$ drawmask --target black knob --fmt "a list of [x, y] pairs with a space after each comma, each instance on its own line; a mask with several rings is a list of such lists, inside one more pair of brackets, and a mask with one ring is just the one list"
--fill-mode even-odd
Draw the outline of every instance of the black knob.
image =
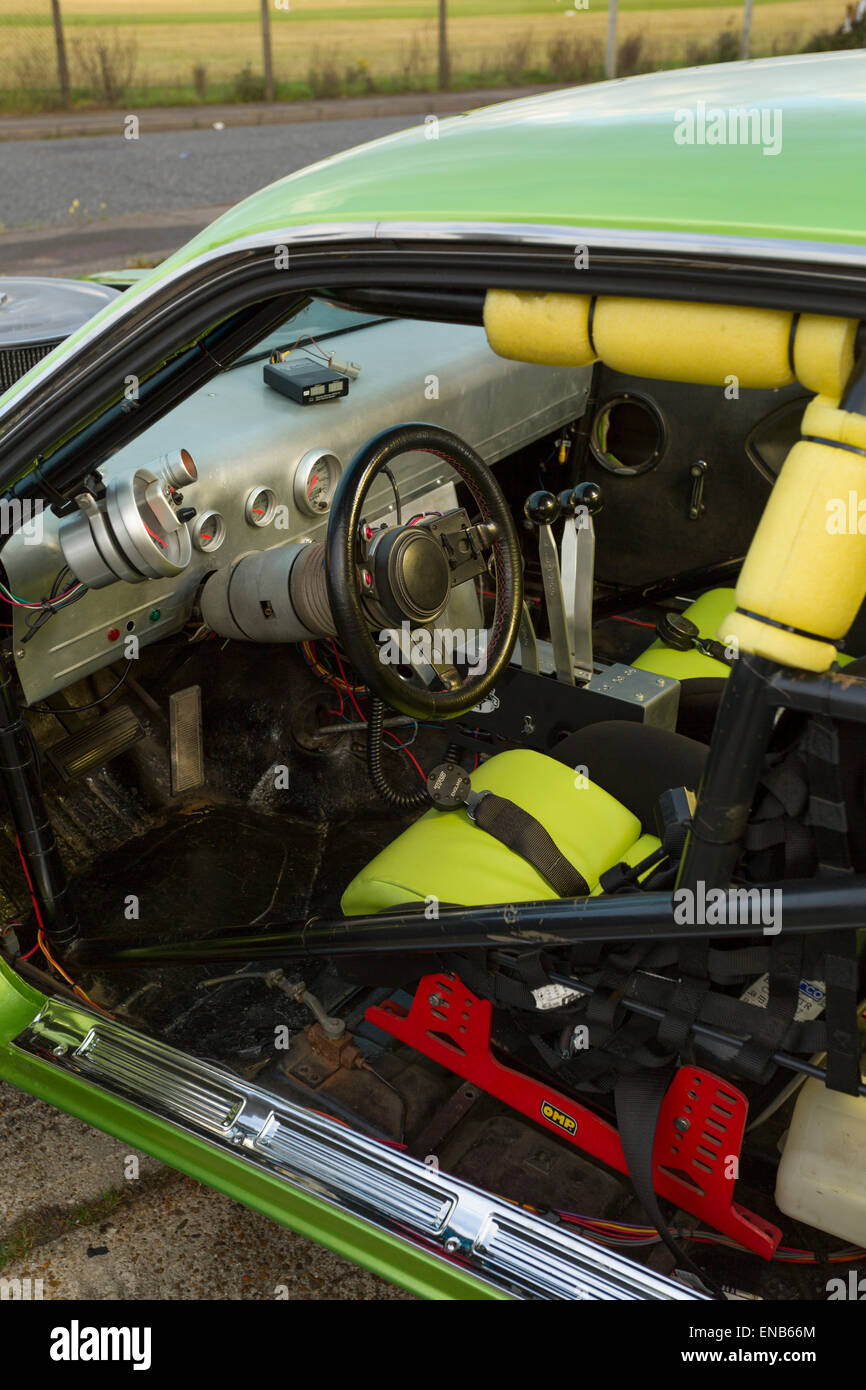
[[574, 509], [580, 506], [585, 507], [589, 515], [595, 515], [600, 512], [603, 506], [603, 494], [601, 486], [597, 482], [589, 481], [575, 485], [572, 496]]
[[560, 500], [552, 493], [545, 491], [537, 491], [530, 495], [524, 506], [524, 511], [526, 518], [538, 526], [554, 524], [561, 516], [561, 507]]
[[442, 810], [452, 810], [465, 803], [472, 788], [469, 774], [459, 765], [452, 763], [443, 763], [434, 767], [428, 775], [426, 783], [428, 793], [435, 806]]
[[195, 508], [191, 507], [183, 507], [178, 510], [176, 514], [178, 521], [182, 523], [185, 523], [189, 521], [197, 514]]
[[669, 612], [664, 614], [657, 626], [657, 631], [660, 638], [665, 644], [675, 650], [684, 651], [691, 650], [699, 633], [697, 625], [680, 613], [674, 612]]

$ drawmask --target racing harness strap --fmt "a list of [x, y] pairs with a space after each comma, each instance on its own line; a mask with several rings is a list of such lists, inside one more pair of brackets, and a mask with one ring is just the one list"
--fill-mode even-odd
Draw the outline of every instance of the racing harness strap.
[[[586, 980], [596, 991], [588, 1000], [573, 999], [564, 1007], [538, 1006], [546, 978], [540, 951], [515, 962], [516, 979], [447, 957], [448, 966], [466, 976], [475, 992], [519, 1016], [513, 1019], [545, 1063], [570, 1086], [603, 1092], [614, 1089], [622, 1075], [657, 1070], [677, 1056], [692, 1056], [692, 1028], [699, 1021], [748, 1038], [729, 1061], [732, 1070], [750, 1080], [764, 1083], [773, 1072], [773, 1053], [786, 1048], [809, 1053], [827, 1050], [827, 1086], [854, 1095], [860, 1086], [856, 933], [840, 931], [822, 940], [823, 970], [801, 936], [768, 936], [765, 945], [727, 950], [712, 949], [708, 939], [683, 939], [674, 946], [636, 946], [629, 952], [608, 953]], [[841, 785], [838, 734], [831, 720], [814, 716], [793, 748], [769, 761], [761, 783], [765, 793], [747, 830], [747, 852], [783, 851], [784, 872], [821, 873], [851, 873], [845, 801]], [[448, 763], [431, 772], [431, 781], [441, 774], [436, 805], [464, 806], [477, 825], [532, 864], [560, 896], [586, 896], [590, 886], [537, 820], [514, 803], [487, 791], [474, 792], [464, 770]], [[669, 853], [676, 860], [674, 822], [660, 827], [663, 847], [638, 866], [616, 865], [600, 878], [605, 892], [640, 891], [639, 879]], [[826, 1020], [798, 1021], [801, 979], [814, 968], [826, 981]], [[568, 1018], [588, 1024], [592, 1046], [578, 1055], [545, 1039]], [[712, 989], [753, 980], [764, 972], [768, 975], [766, 1004], [762, 1007]], [[656, 1025], [625, 1013], [616, 1003], [622, 993], [662, 1009], [665, 1017]], [[677, 963], [676, 980], [647, 972]]]
[[550, 835], [536, 819], [513, 802], [488, 791], [471, 793], [467, 803], [467, 813], [478, 826], [531, 864], [561, 897], [587, 896], [590, 891], [587, 881], [558, 848]]
[[474, 791], [468, 774], [457, 764], [445, 762], [433, 768], [427, 778], [427, 789], [433, 803], [439, 810], [455, 810], [462, 806], [473, 823], [532, 865], [560, 897], [580, 897], [589, 895], [591, 889], [585, 878], [560, 850], [546, 829], [536, 818], [512, 801], [488, 790]]

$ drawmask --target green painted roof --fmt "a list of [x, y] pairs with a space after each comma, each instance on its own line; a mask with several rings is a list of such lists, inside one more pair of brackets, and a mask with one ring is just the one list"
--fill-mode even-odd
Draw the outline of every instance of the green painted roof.
[[[526, 224], [733, 236], [833, 243], [866, 242], [866, 50], [856, 50], [685, 69], [601, 83], [502, 104], [432, 122], [345, 152], [283, 178], [238, 204], [136, 283], [9, 388], [4, 403], [49, 368], [98, 322], [121, 313], [169, 271], [236, 240], [312, 224], [365, 222]], [[744, 143], [736, 112], [765, 113], [753, 143]]]
[[[685, 69], [596, 84], [502, 104], [414, 128], [330, 158], [272, 184], [226, 213], [179, 253], [178, 260], [241, 235], [295, 224], [359, 220], [519, 222], [769, 237], [834, 242], [863, 242], [866, 229], [866, 52], [860, 50]], [[729, 111], [745, 109], [765, 112], [758, 143], [727, 143], [731, 130]], [[712, 143], [723, 126], [726, 143]]]

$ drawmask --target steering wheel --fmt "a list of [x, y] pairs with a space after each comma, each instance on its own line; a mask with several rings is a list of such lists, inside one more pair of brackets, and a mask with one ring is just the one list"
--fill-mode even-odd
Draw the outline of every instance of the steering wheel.
[[[447, 719], [464, 714], [480, 702], [505, 671], [517, 638], [523, 599], [521, 559], [517, 533], [508, 504], [490, 469], [469, 445], [453, 433], [431, 424], [409, 423], [384, 429], [359, 450], [343, 473], [333, 498], [326, 543], [326, 580], [332, 614], [340, 640], [360, 677], [382, 701], [409, 717]], [[452, 662], [433, 657], [412, 665], [412, 679], [400, 675], [397, 662], [387, 663], [372, 634], [385, 629], [403, 635], [402, 651], [417, 649], [414, 637], [422, 628], [435, 638], [435, 623], [446, 608], [452, 588], [477, 574], [487, 574], [490, 556], [495, 564], [496, 603], [482, 671], [461, 677]], [[407, 452], [429, 452], [447, 463], [465, 484], [479, 510], [480, 521], [473, 525], [464, 510], [448, 513], [439, 520], [374, 530], [364, 522], [364, 506], [375, 478], [396, 459]], [[430, 655], [431, 641], [417, 644]]]

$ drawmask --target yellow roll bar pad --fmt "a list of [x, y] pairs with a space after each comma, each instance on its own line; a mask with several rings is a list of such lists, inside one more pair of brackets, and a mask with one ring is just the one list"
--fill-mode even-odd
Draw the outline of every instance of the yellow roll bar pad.
[[736, 586], [737, 610], [726, 619], [718, 635], [737, 642], [741, 650], [810, 671], [826, 671], [837, 656], [835, 643], [845, 636], [866, 597], [866, 437], [866, 417], [840, 409], [837, 403], [819, 397], [806, 408], [801, 429], [804, 436], [788, 453], [754, 535]]
[[782, 387], [798, 379], [807, 389], [838, 400], [853, 368], [857, 320], [719, 304], [491, 289], [485, 295], [484, 324], [491, 349], [507, 359], [561, 366], [586, 366], [599, 359], [611, 368], [628, 374], [699, 384], [760, 388]]

